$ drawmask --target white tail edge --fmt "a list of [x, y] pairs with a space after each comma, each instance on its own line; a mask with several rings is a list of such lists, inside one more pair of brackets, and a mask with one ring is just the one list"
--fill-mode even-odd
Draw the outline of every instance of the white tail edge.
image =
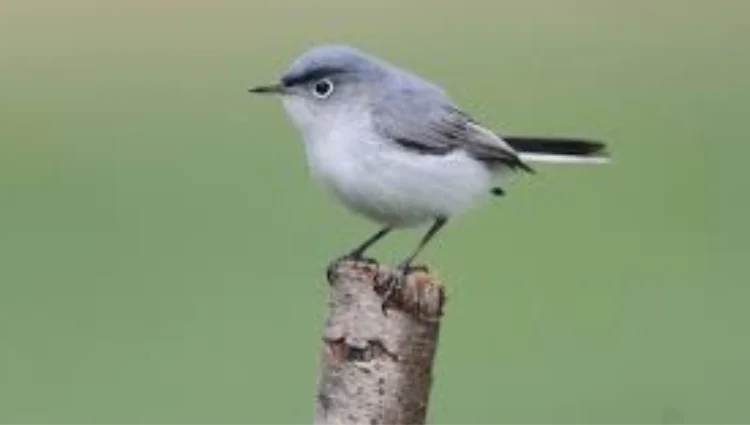
[[532, 153], [520, 153], [519, 156], [525, 162], [569, 164], [606, 164], [611, 162], [610, 158], [601, 156], [586, 156], [564, 155], [554, 154]]

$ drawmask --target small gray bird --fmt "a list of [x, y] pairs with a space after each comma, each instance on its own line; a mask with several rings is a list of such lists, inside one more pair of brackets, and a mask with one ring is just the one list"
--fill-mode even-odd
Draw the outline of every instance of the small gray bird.
[[302, 135], [311, 175], [350, 209], [380, 224], [381, 230], [331, 264], [329, 271], [341, 260], [362, 260], [366, 250], [394, 229], [416, 226], [428, 222], [433, 223], [415, 249], [398, 265], [399, 275], [393, 282], [391, 290], [398, 287], [411, 270], [414, 259], [446, 222], [485, 197], [504, 194], [511, 175], [518, 172], [535, 173], [529, 163], [538, 162], [563, 163], [604, 163], [609, 160], [603, 143], [578, 139], [497, 135], [483, 126], [453, 102], [441, 88], [393, 65], [349, 46], [325, 45], [312, 48], [297, 58], [276, 84], [251, 88], [252, 93], [280, 95], [287, 113]]

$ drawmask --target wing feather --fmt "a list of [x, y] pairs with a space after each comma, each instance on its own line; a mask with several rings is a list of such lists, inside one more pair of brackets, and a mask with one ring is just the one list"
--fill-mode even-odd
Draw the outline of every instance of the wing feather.
[[372, 121], [376, 131], [406, 149], [423, 154], [443, 155], [458, 149], [462, 150], [491, 167], [501, 165], [516, 169], [522, 169], [528, 172], [534, 171], [521, 160], [517, 152], [493, 132], [485, 128], [445, 98], [440, 92], [401, 89], [384, 94], [373, 104]]

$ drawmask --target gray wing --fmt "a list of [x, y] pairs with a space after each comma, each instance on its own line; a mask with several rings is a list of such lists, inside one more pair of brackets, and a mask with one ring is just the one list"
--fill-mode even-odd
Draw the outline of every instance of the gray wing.
[[458, 149], [463, 150], [473, 157], [491, 166], [504, 165], [514, 169], [519, 168], [529, 172], [534, 171], [520, 159], [516, 151], [499, 137], [479, 124], [468, 115], [448, 101], [441, 93], [410, 89], [401, 89], [383, 95], [373, 104], [372, 119], [376, 131], [383, 136], [389, 138], [404, 148], [424, 154], [443, 155]]

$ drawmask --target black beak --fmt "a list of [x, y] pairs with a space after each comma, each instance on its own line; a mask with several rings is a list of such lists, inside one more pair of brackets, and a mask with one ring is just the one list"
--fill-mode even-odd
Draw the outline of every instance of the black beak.
[[272, 85], [268, 85], [253, 87], [248, 89], [248, 92], [256, 94], [286, 94], [286, 87], [282, 84], [274, 84]]

